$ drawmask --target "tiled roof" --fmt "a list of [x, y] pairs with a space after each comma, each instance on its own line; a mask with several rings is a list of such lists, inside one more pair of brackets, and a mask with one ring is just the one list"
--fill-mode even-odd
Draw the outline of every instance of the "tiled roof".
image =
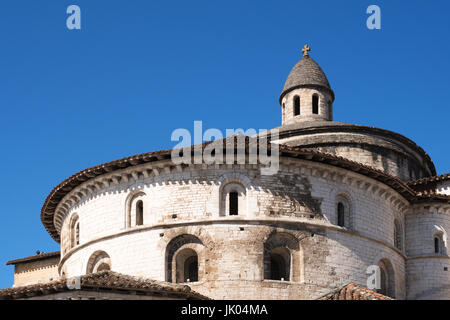
[[[194, 291], [187, 285], [180, 285], [135, 277], [122, 274], [110, 271], [103, 271], [92, 274], [84, 275], [80, 277], [80, 289], [76, 290], [91, 291], [101, 291], [114, 292], [115, 290], [123, 294], [135, 294], [173, 298], [177, 298], [193, 300], [207, 300], [208, 298]], [[0, 300], [4, 300], [19, 299], [43, 296], [63, 292], [67, 292], [73, 290], [67, 286], [68, 280], [63, 279], [51, 282], [20, 287], [16, 287], [0, 290]]]
[[6, 265], [15, 265], [20, 263], [36, 261], [54, 257], [59, 257], [60, 255], [60, 251], [55, 251], [57, 252], [42, 253], [27, 257], [13, 260], [7, 262]]
[[410, 186], [424, 185], [427, 184], [435, 182], [441, 182], [445, 181], [450, 180], [450, 173], [446, 173], [446, 174], [439, 175], [420, 179], [408, 182], [407, 184]]
[[328, 80], [325, 74], [318, 64], [309, 56], [303, 56], [293, 68], [288, 76], [284, 86], [283, 91], [279, 99], [280, 105], [284, 95], [293, 90], [297, 88], [304, 87], [309, 87], [314, 86], [323, 88], [329, 91], [334, 101], [334, 94], [331, 88]]
[[407, 185], [416, 191], [417, 194], [423, 198], [426, 197], [430, 197], [437, 198], [435, 197], [446, 198], [450, 198], [448, 195], [442, 194], [437, 193], [438, 184], [441, 182], [450, 181], [450, 173], [446, 174], [440, 175], [424, 178], [417, 180], [408, 182]]
[[[54, 225], [53, 220], [56, 207], [65, 195], [85, 181], [110, 172], [146, 163], [162, 160], [170, 160], [172, 150], [163, 150], [133, 156], [117, 160], [86, 169], [79, 172], [65, 180], [53, 189], [45, 201], [41, 211], [41, 220], [46, 229], [53, 238], [59, 243], [60, 238], [59, 234]], [[279, 146], [279, 153], [280, 157], [287, 157], [323, 163], [342, 168], [370, 177], [383, 183], [400, 193], [404, 197], [410, 201], [418, 200], [416, 192], [407, 185], [401, 180], [382, 171], [345, 158], [325, 153], [314, 151], [301, 149], [300, 147], [292, 147], [281, 144]], [[253, 138], [245, 137], [245, 151], [248, 155], [252, 139], [258, 149], [259, 147], [259, 141]], [[224, 154], [226, 154], [226, 144], [231, 142], [230, 137], [225, 138], [224, 149]], [[201, 145], [202, 149], [212, 143], [218, 143], [218, 141], [213, 142], [207, 142]], [[193, 156], [196, 146], [191, 146], [191, 153]], [[237, 142], [234, 145], [234, 152], [237, 153]], [[270, 142], [266, 150], [271, 149]], [[231, 137], [236, 139], [236, 136]], [[439, 201], [443, 199], [436, 199]]]
[[394, 299], [376, 292], [356, 285], [352, 283], [349, 284], [334, 290], [316, 300], [394, 300]]

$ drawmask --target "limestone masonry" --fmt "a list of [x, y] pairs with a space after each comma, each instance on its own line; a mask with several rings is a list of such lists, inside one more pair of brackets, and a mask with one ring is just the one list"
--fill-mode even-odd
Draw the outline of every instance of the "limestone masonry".
[[422, 148], [404, 136], [387, 130], [332, 121], [335, 95], [324, 73], [307, 51], [289, 74], [280, 98], [282, 124], [279, 128], [279, 139], [270, 143], [280, 146], [279, 171], [273, 175], [261, 175], [260, 164], [173, 164], [169, 150], [152, 152], [110, 162], [77, 173], [54, 188], [43, 205], [41, 219], [47, 231], [61, 246], [60, 253], [44, 254], [8, 262], [15, 265], [15, 287], [66, 279], [110, 270], [119, 274], [187, 285], [201, 295], [215, 299], [314, 299], [333, 296], [329, 293], [350, 283], [367, 288], [369, 266], [379, 266], [379, 293], [397, 299], [450, 299], [450, 279], [447, 232], [450, 228], [450, 174], [438, 176], [432, 161]]

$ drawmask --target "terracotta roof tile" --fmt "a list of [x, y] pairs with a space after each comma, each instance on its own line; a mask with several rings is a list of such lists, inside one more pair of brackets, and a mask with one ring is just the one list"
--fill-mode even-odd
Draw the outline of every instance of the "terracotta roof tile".
[[441, 182], [445, 181], [450, 180], [450, 173], [448, 173], [444, 174], [430, 177], [422, 178], [417, 180], [411, 181], [407, 183], [410, 186], [414, 186], [427, 184], [435, 182]]
[[[106, 290], [110, 292], [118, 289], [122, 293], [135, 294], [136, 291], [142, 294], [186, 299], [193, 300], [208, 300], [209, 298], [191, 290], [190, 286], [157, 281], [130, 276], [110, 271], [103, 271], [92, 274], [84, 275], [80, 277], [80, 290], [92, 290], [99, 291]], [[73, 290], [68, 288], [67, 283], [68, 279], [61, 279], [56, 281], [40, 284], [11, 288], [0, 290], [0, 300], [20, 299], [25, 298], [43, 296], [51, 294]]]
[[344, 286], [334, 290], [316, 300], [394, 300], [394, 299], [376, 292], [356, 285], [351, 283]]

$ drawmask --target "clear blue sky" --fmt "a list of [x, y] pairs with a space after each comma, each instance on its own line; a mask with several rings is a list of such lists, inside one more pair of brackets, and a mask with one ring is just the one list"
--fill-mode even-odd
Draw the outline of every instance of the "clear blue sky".
[[[450, 172], [449, 127], [450, 62], [449, 19], [450, 5], [448, 1], [351, 0], [343, 1], [220, 1], [214, 0], [172, 1], [2, 0], [0, 6], [0, 104], [1, 108], [0, 127], [1, 158], [0, 287], [12, 286], [13, 268], [4, 265], [7, 260], [32, 255], [37, 250], [48, 252], [58, 250], [58, 246], [46, 232], [40, 221], [41, 206], [51, 189], [67, 177], [87, 167], [134, 154], [173, 147], [170, 136], [175, 128], [193, 129], [193, 120], [202, 120], [205, 128], [260, 128], [269, 129], [280, 125], [280, 107], [277, 101], [288, 73], [301, 56], [301, 49], [306, 42], [312, 47], [311, 55], [323, 68], [336, 94], [334, 109], [335, 120], [384, 128], [398, 132], [414, 140], [430, 154], [439, 173]], [[71, 31], [66, 28], [66, 8], [72, 4], [80, 5], [82, 12], [82, 31]], [[366, 8], [373, 3], [379, 5], [382, 13], [382, 29], [374, 32], [366, 28]]]

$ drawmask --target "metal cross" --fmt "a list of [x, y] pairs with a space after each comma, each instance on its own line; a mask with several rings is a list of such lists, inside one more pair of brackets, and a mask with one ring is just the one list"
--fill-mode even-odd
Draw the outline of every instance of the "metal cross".
[[302, 51], [304, 55], [305, 56], [309, 56], [309, 51], [311, 50], [309, 46], [306, 44], [302, 50]]

